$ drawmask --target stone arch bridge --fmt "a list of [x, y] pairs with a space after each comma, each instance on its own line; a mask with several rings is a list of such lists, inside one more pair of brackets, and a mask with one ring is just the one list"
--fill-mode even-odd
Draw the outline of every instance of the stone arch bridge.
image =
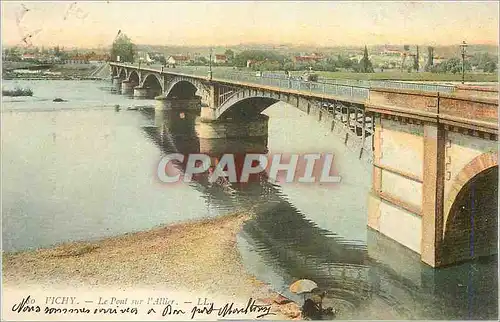
[[372, 190], [368, 200], [368, 226], [419, 255], [422, 261], [433, 267], [443, 266], [470, 259], [497, 253], [498, 143], [498, 90], [458, 88], [451, 93], [431, 92], [416, 90], [398, 90], [386, 88], [362, 88], [354, 86], [303, 82], [298, 83], [288, 79], [263, 79], [241, 74], [218, 79], [122, 64], [110, 63], [115, 90], [141, 98], [157, 98], [157, 110], [181, 107], [200, 110], [199, 122], [213, 123], [213, 130], [198, 132], [199, 137], [213, 138], [228, 136], [227, 125], [231, 125], [238, 130], [238, 135], [257, 136], [267, 133], [267, 126], [261, 127], [255, 119], [262, 111], [278, 101], [286, 102], [325, 123], [368, 164], [373, 174]]

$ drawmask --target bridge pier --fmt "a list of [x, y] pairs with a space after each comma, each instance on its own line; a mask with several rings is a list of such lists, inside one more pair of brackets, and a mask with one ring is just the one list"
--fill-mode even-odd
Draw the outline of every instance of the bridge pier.
[[213, 121], [217, 120], [216, 109], [213, 108], [209, 106], [201, 104], [201, 111], [200, 116], [201, 120], [206, 121]]
[[251, 120], [226, 120], [208, 121], [201, 117], [197, 118], [195, 125], [195, 130], [199, 138], [206, 139], [220, 139], [244, 137], [262, 137], [268, 135], [268, 123], [269, 117], [262, 114]]
[[121, 91], [122, 79], [120, 77], [116, 76], [115, 75], [112, 79], [113, 90], [120, 93]]
[[199, 111], [201, 108], [201, 98], [199, 97], [188, 99], [176, 99], [168, 98], [164, 95], [155, 97], [156, 102], [155, 107], [156, 110], [164, 110], [177, 109], [188, 110]]
[[145, 99], [150, 98], [150, 89], [147, 87], [136, 86], [133, 90], [133, 97], [136, 98]]
[[122, 81], [121, 86], [121, 94], [127, 95], [132, 94], [133, 94], [134, 90], [134, 87], [138, 85], [130, 81], [124, 80], [126, 81]]

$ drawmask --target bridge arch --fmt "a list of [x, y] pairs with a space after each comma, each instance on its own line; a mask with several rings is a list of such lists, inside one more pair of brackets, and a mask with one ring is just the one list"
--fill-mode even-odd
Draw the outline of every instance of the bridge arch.
[[141, 87], [144, 87], [149, 89], [149, 91], [150, 95], [155, 96], [161, 95], [163, 92], [163, 82], [162, 77], [155, 73], [148, 73], [150, 74], [145, 75], [142, 81]]
[[498, 156], [493, 153], [484, 153], [474, 159], [461, 170], [455, 178], [445, 203], [444, 231], [442, 249], [442, 264], [452, 263], [497, 253], [498, 197]]
[[171, 82], [165, 92], [167, 98], [178, 99], [190, 99], [195, 97], [198, 90], [198, 87], [190, 81], [184, 80], [183, 79]]
[[120, 79], [124, 80], [128, 78], [127, 71], [125, 68], [121, 68], [117, 71], [117, 75]]
[[127, 80], [134, 84], [139, 85], [140, 83], [140, 76], [137, 71], [133, 70], [129, 73]]
[[282, 100], [273, 97], [257, 95], [245, 97], [246, 96], [239, 97], [238, 93], [236, 93], [220, 106], [218, 110], [218, 118], [235, 118], [254, 117], [256, 116], [272, 105]]
[[113, 77], [118, 76], [118, 67], [112, 66], [110, 66], [111, 68], [110, 67], [111, 71], [111, 76]]

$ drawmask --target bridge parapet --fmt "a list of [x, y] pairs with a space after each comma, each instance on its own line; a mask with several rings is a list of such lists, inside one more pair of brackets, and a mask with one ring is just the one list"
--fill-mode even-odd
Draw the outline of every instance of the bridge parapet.
[[370, 98], [366, 105], [368, 110], [378, 113], [411, 118], [434, 123], [438, 121], [447, 125], [494, 134], [498, 134], [498, 98], [491, 98], [471, 96], [457, 93], [455, 94], [433, 93], [410, 90], [398, 90], [382, 88], [375, 88], [370, 90]]
[[495, 86], [488, 86], [490, 87], [482, 86], [459, 85], [455, 87], [455, 93], [460, 95], [464, 95], [480, 97], [491, 98], [497, 98], [497, 100], [499, 96], [498, 89], [498, 84]]

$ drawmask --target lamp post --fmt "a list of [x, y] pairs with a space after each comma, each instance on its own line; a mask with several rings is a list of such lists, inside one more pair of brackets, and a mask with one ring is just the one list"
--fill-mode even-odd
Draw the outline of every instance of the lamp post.
[[209, 59], [209, 80], [212, 80], [212, 48], [210, 48]]
[[465, 78], [465, 56], [467, 45], [467, 44], [464, 40], [460, 46], [461, 47], [462, 63], [462, 84], [464, 84]]
[[141, 61], [142, 63], [143, 59], [144, 58], [140, 57], [139, 60], [138, 70], [140, 70], [141, 66]]

